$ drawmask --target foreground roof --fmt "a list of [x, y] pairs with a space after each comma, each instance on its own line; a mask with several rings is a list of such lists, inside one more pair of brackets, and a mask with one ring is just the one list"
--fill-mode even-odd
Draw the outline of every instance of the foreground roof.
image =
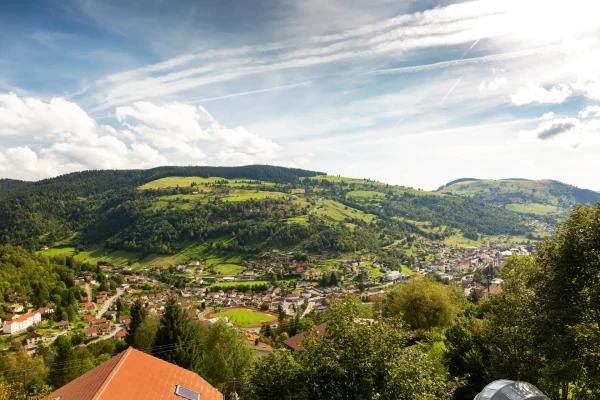
[[201, 400], [223, 400], [222, 394], [197, 374], [137, 350], [131, 347], [54, 392], [48, 396], [48, 400], [93, 400], [130, 399], [165, 400], [169, 399], [182, 400], [186, 398], [174, 394], [178, 385], [200, 394]]

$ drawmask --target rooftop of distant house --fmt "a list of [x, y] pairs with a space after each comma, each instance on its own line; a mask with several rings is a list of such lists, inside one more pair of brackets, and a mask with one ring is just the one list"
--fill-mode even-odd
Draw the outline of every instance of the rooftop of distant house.
[[[303, 350], [302, 347], [302, 342], [305, 338], [305, 333], [301, 333], [284, 340], [283, 343], [290, 349], [295, 351], [299, 351]], [[313, 330], [317, 336], [326, 335], [327, 324], [323, 323], [314, 327]]]

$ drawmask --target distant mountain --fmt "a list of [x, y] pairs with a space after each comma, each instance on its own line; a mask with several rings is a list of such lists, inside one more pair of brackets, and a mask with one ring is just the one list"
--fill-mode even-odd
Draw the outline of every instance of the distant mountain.
[[462, 178], [450, 182], [439, 188], [437, 192], [471, 197], [486, 202], [502, 206], [513, 211], [543, 215], [548, 214], [564, 214], [572, 207], [579, 204], [594, 204], [600, 200], [600, 193], [577, 187], [553, 180], [530, 180], [517, 178], [497, 180], [488, 180], [469, 178]]

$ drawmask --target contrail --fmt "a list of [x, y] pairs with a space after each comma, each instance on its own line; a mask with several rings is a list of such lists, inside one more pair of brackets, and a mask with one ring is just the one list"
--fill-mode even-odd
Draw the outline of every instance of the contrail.
[[470, 51], [480, 40], [480, 38], [478, 38], [466, 51], [460, 58], [459, 61], [463, 59]]
[[305, 82], [297, 83], [295, 84], [278, 86], [269, 88], [256, 90], [237, 93], [214, 97], [197, 100], [191, 101], [187, 103], [197, 103], [210, 101], [230, 98], [266, 92], [273, 91], [285, 90], [300, 87], [308, 86], [312, 84], [312, 81]]
[[436, 70], [438, 69], [447, 68], [463, 65], [467, 65], [507, 60], [534, 55], [541, 55], [560, 50], [560, 46], [545, 46], [536, 48], [512, 52], [495, 54], [491, 55], [472, 58], [460, 59], [439, 62], [435, 63], [404, 67], [376, 70], [360, 74], [361, 75], [383, 75], [394, 74], [411, 73]]
[[459, 83], [462, 80], [463, 76], [461, 76], [457, 81], [451, 88], [445, 96], [442, 101], [442, 105], [446, 99]]

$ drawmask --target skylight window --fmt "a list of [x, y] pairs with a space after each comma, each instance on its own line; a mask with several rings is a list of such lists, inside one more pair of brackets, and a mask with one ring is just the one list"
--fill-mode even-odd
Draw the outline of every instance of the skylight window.
[[179, 385], [176, 385], [175, 390], [175, 394], [189, 400], [200, 400], [200, 394], [190, 389], [188, 389]]

